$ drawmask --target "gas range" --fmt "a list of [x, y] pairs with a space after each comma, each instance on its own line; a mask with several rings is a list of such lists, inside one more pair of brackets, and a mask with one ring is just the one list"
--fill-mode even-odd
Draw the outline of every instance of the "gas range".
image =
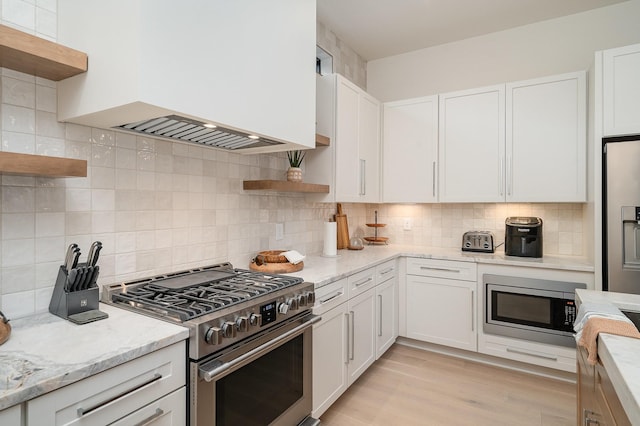
[[314, 283], [307, 283], [301, 278], [270, 274], [234, 268], [229, 262], [111, 285], [104, 286], [102, 296], [104, 302], [164, 320], [179, 323], [189, 328], [189, 359], [197, 360], [261, 332], [297, 315], [303, 315], [309, 312], [315, 302]]

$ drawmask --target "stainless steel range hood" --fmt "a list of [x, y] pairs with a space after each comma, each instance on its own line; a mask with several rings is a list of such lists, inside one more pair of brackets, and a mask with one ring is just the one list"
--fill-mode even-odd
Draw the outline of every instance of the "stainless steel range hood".
[[175, 115], [171, 115], [118, 126], [115, 127], [121, 130], [167, 139], [193, 143], [218, 148], [233, 150], [264, 147], [284, 144], [277, 141], [248, 134]]
[[258, 153], [313, 148], [315, 144], [315, 0], [244, 0], [240, 2], [224, 0], [66, 0], [58, 2], [58, 42], [88, 53], [88, 72], [58, 82], [58, 120], [101, 128], [109, 128], [244, 153]]

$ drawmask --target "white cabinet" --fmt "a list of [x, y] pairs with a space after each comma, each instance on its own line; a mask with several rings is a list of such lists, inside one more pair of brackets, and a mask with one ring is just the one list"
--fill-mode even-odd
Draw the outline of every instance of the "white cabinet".
[[[180, 342], [151, 353], [31, 400], [26, 403], [26, 413], [30, 426], [72, 425], [106, 425], [132, 415], [131, 420], [121, 424], [132, 424], [134, 418], [149, 422], [160, 421], [164, 424], [183, 424], [186, 418], [186, 369], [185, 342]], [[175, 395], [165, 398], [177, 391]]]
[[440, 95], [439, 158], [439, 201], [447, 202], [586, 202], [586, 72], [572, 73]]
[[386, 262], [376, 267], [376, 359], [380, 358], [384, 353], [395, 341], [398, 335], [398, 281], [397, 262], [394, 258], [394, 260]]
[[437, 344], [473, 351], [477, 351], [476, 312], [476, 263], [413, 258], [407, 258], [406, 299], [406, 337]]
[[304, 164], [304, 179], [309, 182], [330, 185], [329, 195], [311, 197], [322, 201], [359, 202], [379, 202], [380, 194], [380, 103], [374, 98], [342, 76], [337, 74], [317, 77], [317, 128], [322, 132], [332, 136], [330, 146], [308, 151]]
[[347, 326], [347, 345], [349, 386], [376, 360], [376, 349], [375, 326], [376, 321], [375, 284], [375, 268], [370, 268], [348, 277], [349, 294]]
[[443, 94], [439, 98], [439, 202], [495, 202], [504, 201], [505, 98], [503, 85], [488, 87]]
[[437, 164], [438, 134], [438, 96], [426, 97], [386, 103], [383, 106], [382, 144], [383, 148], [382, 163], [382, 202], [414, 202], [429, 203], [437, 201]]
[[0, 411], [0, 425], [5, 426], [22, 426], [22, 418], [21, 413], [22, 405], [16, 405], [11, 407], [10, 407]]
[[627, 46], [603, 51], [603, 128], [604, 136], [615, 136], [635, 134], [640, 134], [640, 44]]
[[347, 371], [347, 302], [348, 298], [346, 278], [316, 290], [316, 303], [313, 309], [313, 313], [322, 317], [321, 321], [313, 325], [313, 407], [312, 416], [318, 418], [339, 398], [349, 385]]
[[506, 202], [586, 202], [586, 72], [578, 72], [506, 84]]

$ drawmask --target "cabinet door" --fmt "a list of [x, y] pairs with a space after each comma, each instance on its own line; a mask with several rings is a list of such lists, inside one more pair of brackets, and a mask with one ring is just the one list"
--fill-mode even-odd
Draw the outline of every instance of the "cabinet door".
[[359, 178], [359, 191], [360, 197], [359, 201], [364, 202], [379, 202], [380, 189], [380, 103], [374, 98], [362, 91], [359, 97], [358, 138]]
[[436, 186], [438, 131], [438, 96], [433, 96], [403, 101], [385, 103], [383, 108], [382, 197], [382, 202], [419, 202], [429, 203], [437, 201], [437, 184]]
[[506, 202], [586, 202], [586, 72], [579, 72], [507, 84], [506, 89]]
[[397, 286], [397, 278], [395, 277], [377, 286], [376, 289], [376, 360], [394, 343], [398, 335]]
[[640, 134], [640, 43], [629, 46], [603, 51], [603, 106], [604, 136], [612, 136], [634, 134]]
[[495, 202], [504, 201], [504, 165], [505, 117], [504, 84], [489, 87], [439, 95], [439, 202]]
[[0, 425], [7, 426], [22, 426], [21, 409], [21, 405], [15, 405], [15, 406], [7, 408], [3, 410], [0, 410]]
[[140, 425], [143, 426], [180, 426], [185, 424], [186, 415], [186, 388], [182, 387], [172, 393], [161, 398], [112, 424], [112, 426]]
[[475, 327], [475, 282], [443, 279], [408, 275], [406, 286], [406, 307], [407, 337], [424, 341], [472, 351], [477, 351], [477, 341]]
[[336, 98], [335, 115], [336, 129], [335, 144], [336, 154], [335, 158], [336, 164], [336, 200], [341, 201], [359, 202], [361, 188], [360, 183], [360, 171], [358, 141], [359, 126], [358, 115], [360, 100], [360, 88], [340, 76], [336, 76]]
[[348, 387], [347, 376], [347, 327], [347, 304], [344, 303], [322, 314], [322, 320], [313, 326], [313, 409], [312, 416], [318, 418], [332, 405]]
[[350, 386], [374, 361], [376, 353], [375, 324], [376, 315], [375, 312], [375, 289], [371, 288], [365, 292], [349, 300], [348, 305], [349, 316], [348, 333], [348, 382]]

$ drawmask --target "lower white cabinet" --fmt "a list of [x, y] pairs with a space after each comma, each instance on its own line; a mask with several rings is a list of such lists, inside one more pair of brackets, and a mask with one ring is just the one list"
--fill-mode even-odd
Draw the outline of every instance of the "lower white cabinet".
[[425, 259], [408, 258], [406, 285], [406, 337], [437, 344], [473, 351], [477, 351], [476, 310], [476, 263]]
[[11, 407], [10, 407], [0, 411], [0, 425], [5, 426], [22, 426], [22, 405], [16, 405]]
[[184, 342], [180, 342], [164, 348], [28, 401], [25, 406], [29, 426], [76, 425], [103, 425], [121, 421], [117, 424], [155, 424], [183, 424], [186, 420], [186, 351]]
[[313, 326], [313, 405], [312, 416], [317, 418], [321, 416], [364, 371], [383, 353], [392, 345], [398, 335], [397, 318], [397, 264], [395, 259], [359, 272], [323, 287], [316, 289], [316, 302], [312, 313], [322, 316], [322, 320]]

